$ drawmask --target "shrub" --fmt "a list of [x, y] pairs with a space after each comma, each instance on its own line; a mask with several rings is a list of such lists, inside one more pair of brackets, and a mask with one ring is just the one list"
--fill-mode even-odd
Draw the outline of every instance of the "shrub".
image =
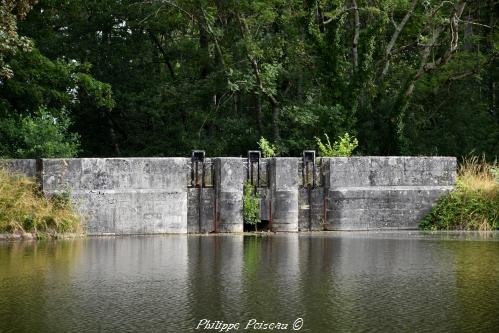
[[60, 109], [57, 116], [52, 115], [47, 108], [41, 107], [34, 115], [30, 116], [9, 117], [0, 119], [0, 156], [15, 158], [52, 158], [73, 157], [79, 152], [79, 136], [69, 131], [71, 123], [68, 112]]
[[278, 148], [276, 145], [272, 144], [267, 140], [263, 137], [262, 136], [258, 142], [258, 145], [260, 148], [262, 152], [264, 158], [274, 157], [278, 155]]
[[428, 215], [424, 218], [420, 224], [420, 228], [426, 230], [490, 230], [499, 229], [499, 185], [493, 172], [498, 166], [493, 166], [474, 157], [466, 160], [459, 166], [456, 188], [446, 196], [440, 199], [437, 204]]
[[13, 175], [0, 168], [0, 232], [16, 233], [29, 232], [34, 233], [39, 237], [47, 234], [66, 233], [82, 233], [81, 219], [73, 210], [68, 194], [55, 195], [47, 199], [39, 189], [37, 184], [33, 179], [23, 176]]
[[343, 136], [339, 136], [337, 141], [335, 141], [333, 145], [331, 145], [328, 134], [324, 134], [326, 141], [325, 143], [322, 143], [321, 138], [315, 137], [319, 150], [320, 155], [324, 157], [346, 157], [351, 156], [358, 145], [358, 139], [354, 136], [350, 136], [349, 133], [345, 133]]
[[257, 224], [261, 222], [259, 217], [260, 207], [260, 199], [258, 195], [255, 190], [255, 187], [249, 182], [245, 182], [244, 186], [243, 207], [243, 217], [244, 223], [256, 226], [255, 227], [255, 231], [257, 228]]

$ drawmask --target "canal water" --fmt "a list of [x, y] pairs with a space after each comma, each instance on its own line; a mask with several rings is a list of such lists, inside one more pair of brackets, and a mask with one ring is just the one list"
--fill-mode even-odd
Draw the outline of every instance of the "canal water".
[[495, 233], [345, 232], [283, 234], [263, 236], [239, 235], [197, 236], [148, 236], [29, 242], [0, 242], [0, 332], [219, 332], [230, 324], [234, 325], [232, 332], [272, 331], [331, 332], [497, 332], [499, 327], [499, 234]]

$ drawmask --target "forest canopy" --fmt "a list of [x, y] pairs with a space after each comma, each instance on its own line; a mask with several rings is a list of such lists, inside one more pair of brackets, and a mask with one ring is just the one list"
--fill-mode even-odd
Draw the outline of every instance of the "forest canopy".
[[485, 154], [490, 160], [499, 157], [499, 32], [497, 26], [499, 1], [495, 0], [299, 0], [153, 0], [149, 1], [113, 0], [2, 0], [0, 15], [0, 157], [139, 156], [185, 156], [193, 149], [205, 149], [210, 156], [238, 156], [257, 147], [257, 141], [263, 136], [277, 146], [281, 155], [297, 156], [305, 149], [317, 149], [315, 137], [337, 137], [348, 133], [359, 139], [356, 153], [366, 155], [450, 155]]

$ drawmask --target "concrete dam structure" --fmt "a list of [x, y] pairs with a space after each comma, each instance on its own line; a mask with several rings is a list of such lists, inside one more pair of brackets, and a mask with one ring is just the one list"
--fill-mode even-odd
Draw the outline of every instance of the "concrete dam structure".
[[207, 158], [199, 161], [189, 158], [100, 158], [13, 160], [0, 160], [0, 167], [37, 178], [45, 195], [69, 192], [78, 211], [84, 218], [88, 234], [133, 234], [243, 232], [243, 189], [245, 181], [253, 184], [260, 198], [260, 218], [268, 222], [269, 229], [279, 231], [416, 229], [420, 220], [442, 196], [452, 190], [456, 180], [456, 159], [452, 157], [369, 157], [307, 158], [265, 158], [254, 160], [243, 158]]

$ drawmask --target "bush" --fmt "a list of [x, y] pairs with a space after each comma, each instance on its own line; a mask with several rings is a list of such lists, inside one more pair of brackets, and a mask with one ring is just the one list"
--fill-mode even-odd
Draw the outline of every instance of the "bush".
[[79, 147], [79, 135], [68, 132], [71, 124], [69, 116], [65, 110], [58, 111], [59, 115], [55, 116], [44, 107], [42, 107], [32, 116], [9, 117], [0, 120], [0, 156], [15, 158], [62, 158], [73, 157], [78, 153]]
[[262, 136], [258, 142], [258, 145], [260, 148], [262, 152], [264, 158], [274, 157], [278, 155], [278, 148], [276, 145], [272, 144], [267, 140], [263, 137]]
[[261, 222], [259, 217], [260, 207], [260, 199], [258, 195], [255, 190], [255, 187], [249, 182], [245, 182], [244, 186], [243, 207], [243, 220], [245, 224], [255, 225], [255, 231], [257, 228], [257, 224]]
[[426, 230], [494, 230], [499, 229], [499, 185], [493, 171], [498, 167], [486, 163], [475, 157], [465, 160], [458, 170], [458, 177], [456, 187], [451, 193], [441, 199], [429, 214], [424, 218], [420, 224], [420, 228]]
[[351, 156], [358, 145], [358, 139], [354, 136], [350, 136], [349, 133], [345, 133], [343, 136], [339, 136], [337, 141], [335, 141], [333, 145], [331, 145], [328, 134], [323, 134], [326, 138], [326, 143], [322, 143], [321, 138], [315, 137], [319, 150], [320, 156], [327, 157], [346, 157]]
[[82, 233], [81, 219], [73, 210], [68, 194], [62, 194], [47, 198], [40, 191], [37, 184], [33, 179], [23, 176], [13, 175], [1, 169], [0, 170], [0, 232], [15, 233], [31, 232], [39, 236], [50, 234], [65, 233]]

